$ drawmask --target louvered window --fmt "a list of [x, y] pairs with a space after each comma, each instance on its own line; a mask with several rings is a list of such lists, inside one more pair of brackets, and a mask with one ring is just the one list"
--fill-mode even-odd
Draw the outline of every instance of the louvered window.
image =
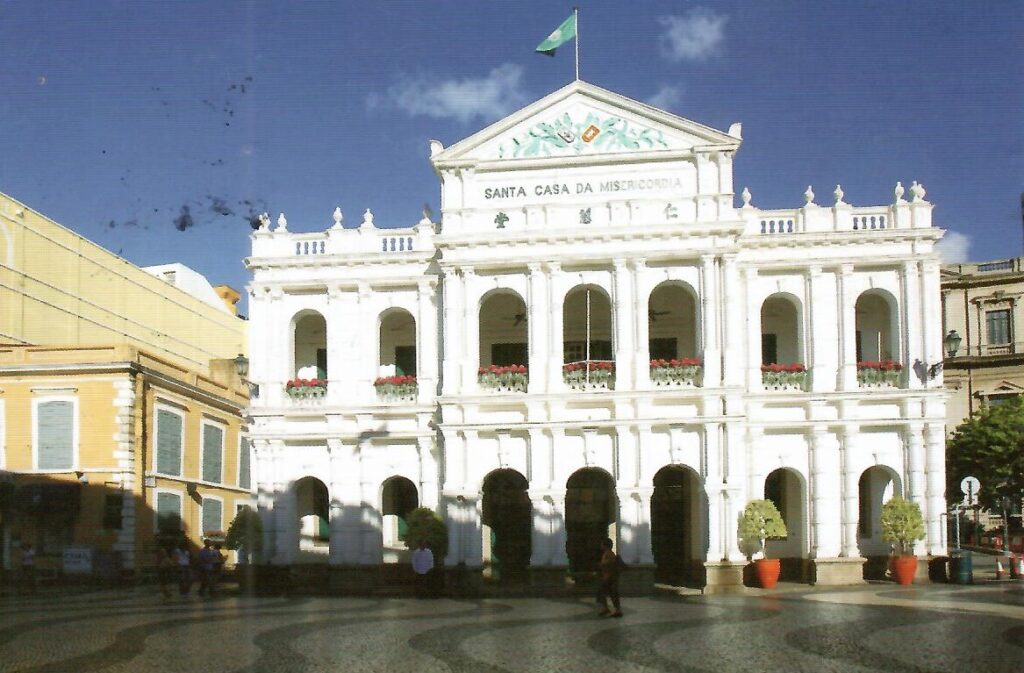
[[239, 443], [239, 480], [238, 487], [245, 489], [251, 489], [250, 457], [251, 448], [248, 440], [243, 438]]
[[202, 480], [219, 484], [222, 480], [223, 444], [224, 432], [220, 427], [204, 423], [203, 430]]
[[156, 471], [163, 474], [181, 476], [182, 426], [182, 417], [175, 413], [161, 409], [157, 411], [157, 421], [156, 454], [157, 462]]
[[50, 401], [37, 404], [37, 469], [70, 470], [74, 465], [74, 449], [73, 445], [74, 427], [74, 404], [70, 401]]
[[158, 493], [156, 499], [157, 521], [157, 528], [159, 533], [176, 533], [182, 530], [181, 507], [181, 497], [173, 493]]
[[202, 529], [204, 536], [214, 533], [223, 533], [223, 505], [222, 501], [209, 498], [204, 498], [202, 506]]

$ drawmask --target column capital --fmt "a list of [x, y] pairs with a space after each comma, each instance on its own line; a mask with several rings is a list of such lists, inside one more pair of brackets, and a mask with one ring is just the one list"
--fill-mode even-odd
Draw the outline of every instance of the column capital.
[[627, 265], [627, 260], [623, 258], [615, 258], [612, 263], [616, 273], [625, 273]]
[[839, 265], [839, 271], [841, 275], [845, 277], [852, 275], [855, 266], [851, 263], [844, 263]]
[[543, 265], [539, 262], [528, 262], [527, 266], [530, 276], [537, 276], [542, 275], [543, 271]]

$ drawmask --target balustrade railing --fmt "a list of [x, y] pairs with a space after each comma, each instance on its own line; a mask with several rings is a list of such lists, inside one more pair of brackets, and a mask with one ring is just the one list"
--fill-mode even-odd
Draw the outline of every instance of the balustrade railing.
[[571, 362], [563, 365], [563, 381], [570, 389], [582, 391], [595, 390], [613, 390], [615, 386], [615, 361], [590, 360]]

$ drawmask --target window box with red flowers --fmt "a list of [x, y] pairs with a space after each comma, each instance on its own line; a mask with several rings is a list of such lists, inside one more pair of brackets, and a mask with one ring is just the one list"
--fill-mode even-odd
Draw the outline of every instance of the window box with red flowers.
[[857, 375], [859, 387], [866, 388], [894, 388], [899, 386], [902, 368], [900, 363], [890, 360], [882, 361], [863, 361], [857, 363]]
[[415, 376], [401, 375], [376, 378], [374, 384], [378, 398], [388, 401], [415, 401], [417, 396], [417, 380]]
[[761, 365], [762, 377], [762, 382], [765, 388], [771, 390], [805, 390], [807, 374], [805, 366], [799, 363], [783, 364], [776, 364], [765, 364]]
[[702, 362], [700, 358], [682, 358], [669, 360], [659, 359], [651, 359], [650, 364], [650, 380], [657, 386], [684, 387], [696, 387], [702, 385]]
[[526, 392], [528, 381], [528, 368], [524, 365], [512, 365], [504, 366], [492, 365], [478, 369], [478, 382], [481, 388], [501, 392]]
[[571, 388], [575, 390], [609, 390], [614, 389], [615, 373], [615, 366], [613, 361], [580, 361], [563, 365], [563, 380]]
[[286, 383], [285, 390], [289, 397], [296, 400], [315, 399], [323, 398], [327, 390], [327, 381], [322, 379], [293, 379]]

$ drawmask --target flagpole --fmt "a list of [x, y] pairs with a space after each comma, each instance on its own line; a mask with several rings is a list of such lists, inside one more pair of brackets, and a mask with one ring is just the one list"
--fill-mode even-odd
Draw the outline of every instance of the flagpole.
[[579, 73], [579, 28], [578, 13], [579, 7], [575, 5], [573, 9], [576, 35], [575, 38], [575, 78], [578, 82], [580, 78]]

